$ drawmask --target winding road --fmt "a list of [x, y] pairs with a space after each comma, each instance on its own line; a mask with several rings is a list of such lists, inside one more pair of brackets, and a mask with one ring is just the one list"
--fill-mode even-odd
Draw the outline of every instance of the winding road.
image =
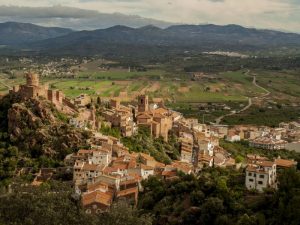
[[[219, 125], [224, 118], [228, 116], [230, 116], [243, 112], [247, 110], [251, 107], [253, 103], [252, 98], [248, 97], [248, 105], [241, 109], [242, 110], [237, 111], [233, 111], [228, 114], [222, 116], [217, 118], [215, 124]], [[266, 93], [261, 96], [256, 97], [258, 98], [263, 98], [268, 96], [269, 94], [270, 96], [270, 92], [266, 89], [257, 84], [256, 79], [256, 75], [251, 76], [252, 75], [249, 75], [250, 71], [251, 70], [247, 70], [246, 74], [244, 75], [253, 77], [253, 82], [252, 80], [253, 85], [254, 85], [259, 88], [266, 92]]]

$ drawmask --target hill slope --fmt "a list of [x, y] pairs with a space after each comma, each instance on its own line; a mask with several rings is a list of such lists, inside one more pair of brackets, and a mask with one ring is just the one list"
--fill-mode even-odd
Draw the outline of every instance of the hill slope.
[[220, 26], [214, 25], [180, 25], [176, 26], [172, 26], [166, 29], [162, 29], [152, 26], [148, 26], [136, 29], [123, 26], [117, 26], [106, 29], [101, 29], [93, 31], [82, 31], [56, 38], [41, 41], [32, 45], [32, 48], [36, 50], [55, 52], [59, 49], [61, 54], [67, 53], [68, 54], [110, 54], [113, 52], [117, 54], [137, 54], [143, 50], [147, 50], [152, 51], [156, 48], [166, 50], [192, 50], [209, 51], [218, 50], [245, 51], [279, 47], [287, 47], [300, 46], [300, 35], [296, 34], [267, 30], [250, 29], [235, 25]]
[[70, 29], [54, 27], [44, 27], [35, 25], [28, 23], [27, 23], [5, 22], [7, 23], [0, 23], [0, 45], [15, 45], [37, 41], [38, 41], [65, 35], [70, 33], [73, 31]]
[[[69, 54], [72, 55], [91, 55], [100, 54], [104, 56], [130, 57], [135, 56], [141, 56], [154, 57], [158, 55], [187, 51], [214, 51], [218, 50], [227, 51], [252, 51], [279, 48], [292, 48], [300, 46], [300, 34], [295, 34], [269, 30], [261, 30], [233, 25], [220, 26], [216, 25], [178, 25], [163, 29], [153, 26], [147, 26], [140, 28], [132, 28], [120, 25], [104, 29], [100, 29], [92, 31], [84, 31], [72, 32], [69, 30], [58, 28], [44, 28], [33, 25], [24, 24], [9, 23], [5, 25], [11, 28], [2, 29], [2, 35], [0, 39], [0, 45], [11, 43], [10, 47], [14, 47], [21, 44], [23, 49], [46, 54], [61, 55]], [[1, 25], [0, 27], [0, 36], [1, 34]]]

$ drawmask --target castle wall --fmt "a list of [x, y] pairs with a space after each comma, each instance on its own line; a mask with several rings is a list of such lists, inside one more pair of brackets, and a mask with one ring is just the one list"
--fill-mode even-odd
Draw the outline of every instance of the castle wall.
[[77, 108], [74, 103], [72, 103], [70, 99], [66, 98], [64, 98], [62, 102], [63, 104], [67, 106], [76, 111], [77, 111]]
[[56, 101], [56, 96], [54, 90], [48, 90], [47, 93], [47, 99], [53, 103]]
[[63, 103], [64, 95], [61, 91], [55, 91], [56, 97], [56, 101], [62, 104]]

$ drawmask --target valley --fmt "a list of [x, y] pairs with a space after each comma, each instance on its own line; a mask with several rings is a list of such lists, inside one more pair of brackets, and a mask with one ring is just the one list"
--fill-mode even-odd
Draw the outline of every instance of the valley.
[[[46, 20], [40, 11], [56, 16], [53, 24], [67, 20], [59, 17], [68, 11], [69, 25], [84, 20], [89, 30], [75, 30], [57, 27], [48, 27], [27, 23], [10, 22], [0, 23], [0, 225], [191, 225], [207, 224], [218, 225], [299, 225], [300, 147], [300, 34], [264, 29], [249, 28], [234, 24], [224, 25], [205, 24], [199, 25], [176, 24], [135, 16], [127, 16], [120, 14], [102, 14], [92, 10], [80, 10], [76, 8], [57, 6], [52, 8], [17, 8], [32, 13], [39, 13], [39, 20]], [[97, 25], [89, 24], [90, 16], [103, 19], [98, 24], [114, 24], [121, 20], [134, 26], [130, 27], [121, 23], [116, 26], [92, 30]], [[163, 27], [158, 27], [151, 25], [137, 26], [151, 21]], [[215, 5], [225, 4], [229, 1], [208, 1]], [[3, 9], [11, 10], [15, 8], [10, 6]], [[115, 20], [107, 21], [112, 16]]]
[[[135, 100], [138, 95], [145, 94], [154, 99], [164, 99], [167, 105], [174, 109], [202, 120], [205, 116], [205, 122], [220, 122], [225, 118], [224, 122], [232, 124], [242, 114], [244, 118], [248, 113], [250, 118], [254, 111], [265, 109], [269, 111], [277, 111], [279, 106], [283, 110], [287, 109], [292, 112], [293, 117], [298, 117], [297, 109], [300, 103], [300, 96], [297, 83], [300, 82], [300, 78], [297, 70], [288, 70], [280, 71], [240, 69], [236, 71], [220, 72], [207, 72], [199, 75], [199, 78], [193, 77], [200, 72], [187, 72], [177, 64], [172, 67], [168, 64], [158, 64], [154, 65], [142, 64], [138, 66], [124, 66], [119, 62], [94, 58], [82, 63], [71, 63], [68, 70], [73, 72], [64, 72], [59, 75], [52, 74], [43, 76], [41, 81], [48, 84], [51, 88], [61, 90], [67, 97], [74, 98], [82, 94], [89, 94], [95, 101], [99, 96], [103, 101], [107, 101], [113, 97], [119, 97], [124, 102], [130, 103]], [[9, 87], [24, 82], [23, 74], [21, 70], [15, 69], [13, 77], [8, 74], [2, 73], [1, 77], [1, 86], [0, 93], [7, 93]], [[257, 123], [250, 119], [247, 123]], [[207, 105], [201, 109], [200, 105]], [[41, 63], [41, 70], [44, 70]]]

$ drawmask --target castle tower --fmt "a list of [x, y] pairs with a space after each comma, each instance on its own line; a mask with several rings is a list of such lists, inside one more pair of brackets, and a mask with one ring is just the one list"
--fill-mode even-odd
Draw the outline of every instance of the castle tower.
[[26, 76], [26, 82], [27, 86], [33, 86], [38, 87], [39, 85], [39, 78], [37, 74], [29, 73], [27, 73]]
[[138, 98], [138, 112], [145, 112], [149, 110], [149, 106], [148, 97], [147, 95], [140, 95]]
[[110, 107], [117, 109], [121, 108], [120, 107], [120, 100], [117, 98], [113, 99], [111, 99], [110, 102]]

